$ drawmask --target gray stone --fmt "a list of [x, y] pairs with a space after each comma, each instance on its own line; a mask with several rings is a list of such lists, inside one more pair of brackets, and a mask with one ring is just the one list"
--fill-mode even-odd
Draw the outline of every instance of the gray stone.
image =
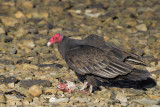
[[160, 101], [155, 99], [155, 100], [144, 98], [142, 99], [132, 101], [135, 102], [145, 105], [155, 105], [160, 103]]
[[12, 76], [6, 77], [4, 75], [0, 75], [0, 83], [3, 84], [13, 83], [17, 81], [16, 77]]
[[47, 87], [51, 86], [51, 82], [47, 80], [22, 80], [20, 83], [21, 86], [26, 87], [31, 87], [33, 85], [43, 85], [41, 86]]
[[13, 38], [12, 37], [8, 37], [8, 36], [4, 34], [5, 35], [0, 35], [0, 41], [4, 43], [12, 42]]

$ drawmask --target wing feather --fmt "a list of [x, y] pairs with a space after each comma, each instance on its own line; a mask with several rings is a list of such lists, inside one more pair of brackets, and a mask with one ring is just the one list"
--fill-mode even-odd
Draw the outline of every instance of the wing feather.
[[69, 67], [73, 69], [76, 72], [80, 74], [86, 75], [87, 74], [91, 74], [106, 78], [113, 78], [119, 75], [125, 75], [130, 72], [131, 72], [133, 68], [128, 64], [126, 64], [120, 60], [119, 60], [113, 56], [108, 55], [102, 50], [98, 48], [91, 46], [85, 45], [81, 45], [83, 46], [78, 46], [78, 48], [72, 49], [67, 52], [66, 57], [65, 59]]

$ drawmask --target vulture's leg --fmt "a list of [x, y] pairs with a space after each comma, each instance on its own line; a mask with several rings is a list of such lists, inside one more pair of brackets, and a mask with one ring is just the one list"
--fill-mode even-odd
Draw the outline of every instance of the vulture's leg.
[[85, 89], [85, 88], [88, 83], [89, 82], [84, 82], [84, 83], [81, 89], [80, 88], [81, 91]]
[[89, 93], [92, 93], [93, 87], [93, 85], [90, 85], [89, 89]]
[[[81, 93], [84, 93], [91, 94], [93, 89], [93, 86], [97, 86], [98, 85], [96, 79], [93, 75], [87, 75], [86, 78], [87, 82], [84, 82], [84, 84], [81, 89]], [[89, 84], [89, 91], [87, 93], [84, 89], [87, 84]]]

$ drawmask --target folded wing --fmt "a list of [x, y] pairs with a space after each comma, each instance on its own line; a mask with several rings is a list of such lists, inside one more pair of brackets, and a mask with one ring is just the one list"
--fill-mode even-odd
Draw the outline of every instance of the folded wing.
[[75, 47], [71, 49], [66, 53], [66, 57], [65, 59], [70, 68], [74, 70], [76, 72], [83, 75], [90, 74], [91, 74], [105, 78], [113, 78], [119, 75], [125, 75], [131, 72], [133, 69], [129, 64], [125, 63], [117, 58], [112, 52], [112, 54], [108, 54], [104, 51], [100, 49], [93, 46], [85, 45], [82, 45]]

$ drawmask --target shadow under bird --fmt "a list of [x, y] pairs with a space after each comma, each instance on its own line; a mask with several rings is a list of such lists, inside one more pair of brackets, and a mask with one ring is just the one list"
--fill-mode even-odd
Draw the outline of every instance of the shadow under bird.
[[142, 57], [139, 55], [127, 52], [120, 48], [110, 43], [106, 42], [105, 42], [103, 38], [96, 35], [90, 35], [87, 37], [81, 40], [72, 39], [68, 37], [62, 35], [58, 33], [56, 33], [51, 38], [47, 44], [49, 46], [53, 44], [53, 43], [57, 43], [58, 45], [58, 49], [61, 55], [66, 62], [69, 67], [70, 68], [75, 72], [78, 77], [80, 81], [84, 82], [84, 84], [80, 90], [84, 90], [86, 85], [89, 84], [89, 92], [91, 93], [93, 89], [93, 87], [95, 87], [99, 86], [99, 82], [103, 83], [104, 84], [109, 84], [110, 81], [114, 81], [118, 80], [123, 81], [123, 80], [128, 81], [141, 81], [146, 80], [150, 78], [150, 73], [146, 70], [142, 70], [134, 68], [132, 65], [141, 65], [145, 66], [145, 64], [142, 60]]

